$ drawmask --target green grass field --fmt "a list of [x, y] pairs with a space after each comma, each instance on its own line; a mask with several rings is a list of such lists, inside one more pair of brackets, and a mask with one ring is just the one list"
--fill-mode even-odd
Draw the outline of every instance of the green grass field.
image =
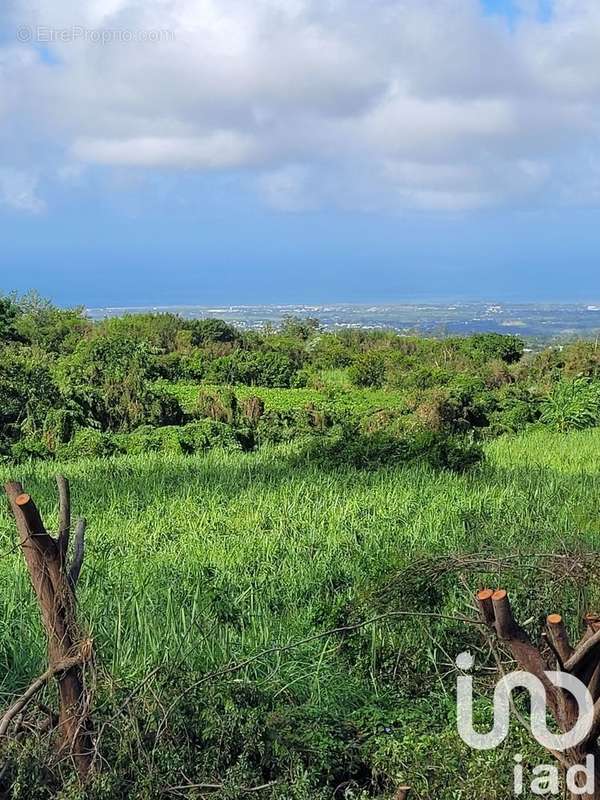
[[[210, 797], [242, 797], [240, 785], [271, 783], [261, 798], [328, 798], [346, 771], [350, 783], [338, 797], [385, 797], [398, 780], [414, 784], [417, 797], [504, 798], [511, 754], [468, 754], [454, 732], [452, 701], [452, 659], [469, 645], [481, 647], [476, 632], [459, 622], [410, 615], [424, 612], [444, 615], [471, 614], [469, 593], [485, 582], [509, 585], [524, 617], [561, 609], [574, 620], [589, 606], [600, 610], [598, 591], [592, 581], [569, 577], [550, 554], [576, 551], [584, 555], [599, 548], [600, 429], [562, 435], [541, 431], [488, 444], [486, 464], [464, 475], [437, 473], [423, 467], [398, 467], [369, 472], [344, 469], [325, 471], [293, 461], [293, 447], [267, 448], [252, 454], [210, 452], [203, 456], [169, 458], [162, 455], [15, 467], [10, 469], [37, 501], [50, 528], [57, 525], [54, 475], [60, 470], [71, 479], [74, 511], [88, 517], [88, 552], [79, 590], [81, 619], [94, 639], [99, 661], [100, 717], [160, 664], [167, 688], [159, 698], [150, 681], [141, 693], [135, 732], [152, 752], [153, 781], [177, 783], [178, 757], [185, 755], [186, 779], [225, 786]], [[0, 691], [3, 701], [44, 670], [44, 640], [10, 515], [4, 503], [0, 516]], [[168, 742], [182, 725], [189, 734], [191, 718], [204, 733], [172, 754]], [[156, 797], [131, 764], [126, 797]], [[457, 571], [448, 566], [457, 555], [484, 553], [472, 566]], [[333, 633], [287, 649], [280, 649], [334, 628], [364, 624], [355, 631]], [[166, 738], [164, 763], [151, 743], [157, 731]], [[507, 572], [484, 562], [490, 557], [511, 556]], [[226, 736], [245, 740], [237, 749], [214, 744]], [[203, 686], [182, 698], [179, 689], [205, 677]], [[145, 775], [151, 764], [136, 746], [136, 759]], [[264, 400], [276, 407], [279, 395], [273, 389]], [[284, 392], [304, 402], [310, 392]], [[175, 705], [165, 714], [170, 691]], [[231, 673], [208, 677], [233, 666]]]
[[[321, 391], [309, 388], [281, 389], [260, 387], [236, 386], [234, 391], [239, 401], [252, 396], [257, 396], [263, 399], [266, 411], [287, 411], [302, 408], [309, 404], [331, 403], [341, 410], [352, 409], [359, 415], [383, 409], [395, 410], [405, 408], [405, 400], [402, 392], [393, 390], [349, 388], [344, 382], [329, 381], [330, 391]], [[193, 382], [181, 382], [175, 383], [161, 382], [160, 386], [175, 395], [186, 411], [191, 412], [194, 408], [201, 388], [218, 390], [224, 387], [202, 386]]]

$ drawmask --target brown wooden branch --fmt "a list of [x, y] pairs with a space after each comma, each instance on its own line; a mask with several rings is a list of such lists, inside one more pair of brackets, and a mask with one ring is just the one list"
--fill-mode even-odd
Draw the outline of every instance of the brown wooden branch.
[[[590, 800], [600, 800], [600, 753], [597, 742], [600, 731], [600, 625], [597, 617], [594, 621], [586, 620], [589, 629], [575, 648], [571, 645], [562, 617], [558, 614], [551, 614], [546, 619], [547, 633], [542, 635], [558, 661], [559, 669], [577, 677], [587, 686], [595, 702], [593, 723], [589, 737], [577, 747], [564, 753], [552, 753], [567, 767], [585, 765], [587, 756], [593, 755], [596, 763], [595, 788], [593, 795], [578, 795]], [[565, 733], [571, 730], [578, 720], [579, 708], [571, 693], [550, 682], [546, 674], [549, 669], [544, 657], [544, 646], [536, 647], [527, 633], [515, 620], [507, 592], [501, 589], [494, 592], [484, 589], [476, 593], [476, 601], [483, 622], [496, 633], [497, 637], [509, 650], [520, 668], [536, 676], [546, 688], [547, 702], [561, 732]]]
[[29, 704], [38, 693], [48, 682], [53, 677], [82, 664], [82, 657], [79, 655], [51, 667], [42, 675], [33, 682], [30, 686], [6, 712], [0, 720], [0, 738], [7, 735], [8, 731], [13, 720], [26, 709]]
[[572, 655], [565, 664], [565, 670], [578, 676], [584, 672], [592, 663], [596, 665], [600, 658], [600, 631], [597, 631], [581, 642]]
[[566, 664], [573, 652], [562, 616], [558, 614], [550, 614], [546, 619], [549, 640], [552, 644], [553, 648], [559, 656], [562, 665]]
[[479, 608], [481, 617], [484, 622], [491, 627], [495, 621], [495, 616], [492, 602], [493, 590], [485, 589], [478, 592], [476, 596], [476, 601]]
[[71, 521], [70, 486], [68, 481], [63, 475], [58, 475], [56, 479], [58, 488], [59, 500], [59, 523], [58, 546], [60, 558], [64, 569], [67, 562], [67, 557], [70, 537]]
[[85, 518], [78, 519], [75, 534], [75, 547], [73, 560], [69, 572], [68, 578], [72, 591], [75, 592], [83, 564], [85, 552], [85, 534], [87, 524]]
[[36, 506], [29, 495], [24, 492], [21, 484], [16, 482], [9, 482], [6, 486], [6, 490], [16, 521], [22, 548], [35, 549], [45, 552], [53, 553], [56, 547], [54, 540], [47, 533]]
[[[77, 662], [65, 670], [62, 666], [77, 655], [80, 649], [78, 633], [74, 615], [75, 603], [74, 585], [65, 574], [62, 552], [59, 542], [47, 533], [40, 514], [33, 500], [17, 482], [9, 482], [5, 487], [18, 530], [20, 544], [38, 602], [48, 641], [49, 670], [57, 677], [59, 696], [59, 720], [58, 729], [60, 750], [71, 755], [81, 776], [85, 777], [90, 769], [92, 748], [81, 664]], [[66, 530], [67, 510], [70, 518], [70, 505], [67, 501], [66, 482], [59, 482], [61, 531]], [[83, 550], [81, 545], [76, 573], [78, 577], [83, 557]], [[84, 530], [79, 536], [83, 541]]]
[[514, 619], [509, 599], [506, 590], [500, 589], [492, 593], [491, 600], [495, 621], [497, 635], [502, 639], [510, 640], [516, 637], [519, 631]]

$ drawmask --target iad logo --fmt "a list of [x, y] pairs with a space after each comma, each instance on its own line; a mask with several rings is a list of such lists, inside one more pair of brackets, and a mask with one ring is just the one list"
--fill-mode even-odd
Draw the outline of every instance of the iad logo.
[[[549, 684], [566, 690], [575, 698], [578, 709], [577, 723], [567, 733], [555, 734], [548, 730], [546, 720], [547, 703], [546, 688], [540, 679], [528, 672], [516, 671], [507, 674], [497, 683], [494, 693], [494, 722], [491, 732], [478, 734], [473, 725], [473, 678], [469, 675], [460, 675], [457, 679], [457, 722], [459, 734], [464, 742], [476, 750], [489, 750], [498, 747], [506, 738], [509, 732], [511, 709], [510, 703], [513, 690], [517, 688], [525, 689], [530, 695], [530, 725], [533, 736], [545, 749], [560, 752], [575, 748], [586, 740], [592, 731], [594, 711], [592, 698], [586, 686], [575, 677], [564, 672], [545, 671]], [[585, 767], [580, 766], [574, 767], [567, 773], [567, 786], [574, 796], [588, 794], [593, 790], [593, 758], [589, 757]], [[531, 793], [540, 795], [558, 793], [558, 768], [552, 765], [541, 765], [532, 771], [537, 776], [531, 785]], [[522, 759], [517, 755], [515, 771], [515, 794], [524, 794]], [[456, 660], [457, 667], [464, 673], [470, 671], [475, 663], [470, 653], [462, 653]], [[584, 772], [586, 777], [585, 786], [577, 786], [578, 777]]]

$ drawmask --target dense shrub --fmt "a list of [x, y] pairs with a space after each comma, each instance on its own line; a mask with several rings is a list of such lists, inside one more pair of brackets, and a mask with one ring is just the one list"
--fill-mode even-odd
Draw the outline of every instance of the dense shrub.
[[26, 434], [18, 439], [10, 448], [10, 460], [19, 463], [26, 462], [31, 460], [46, 459], [52, 457], [52, 452], [43, 439], [43, 438], [36, 434]]
[[[157, 389], [159, 379], [172, 384], [186, 378], [205, 385], [195, 406], [187, 406], [192, 418], [228, 425], [240, 446], [250, 450], [258, 443], [275, 443], [327, 432], [338, 423], [347, 428], [362, 423], [362, 435], [374, 435], [393, 424], [385, 415], [389, 408], [403, 411], [392, 436], [401, 438], [416, 429], [442, 436], [478, 432], [485, 436], [516, 432], [535, 422], [563, 430], [599, 424], [597, 391], [592, 384], [600, 369], [600, 349], [596, 343], [581, 341], [549, 348], [536, 356], [526, 353], [521, 338], [492, 333], [466, 337], [428, 338], [398, 334], [393, 331], [348, 329], [323, 333], [315, 320], [292, 317], [258, 331], [242, 331], [219, 319], [187, 320], [175, 314], [137, 313], [92, 324], [79, 309], [59, 309], [33, 293], [21, 298], [0, 296], [0, 455], [21, 459], [48, 456], [69, 445], [78, 429], [137, 436], [126, 448], [185, 448], [171, 432], [163, 439], [150, 429], [183, 425], [188, 420], [172, 391]], [[257, 395], [240, 401], [235, 392], [236, 385], [270, 389], [309, 388], [315, 393], [313, 407], [300, 408], [309, 393], [272, 394], [276, 412]]]
[[127, 314], [105, 320], [99, 324], [98, 330], [101, 334], [109, 339], [121, 338], [132, 339], [143, 344], [154, 352], [165, 353], [177, 351], [180, 341], [180, 333], [188, 328], [188, 323], [181, 317], [175, 314], [164, 313], [145, 313]]
[[325, 466], [353, 466], [359, 468], [375, 468], [394, 464], [421, 461], [437, 469], [448, 469], [454, 471], [463, 471], [480, 462], [483, 457], [483, 449], [467, 437], [423, 430], [406, 431], [401, 433], [384, 428], [377, 431], [367, 433], [348, 426], [336, 426], [328, 436], [313, 439], [302, 454], [310, 460]]
[[71, 441], [59, 445], [56, 449], [55, 453], [57, 458], [61, 460], [104, 457], [114, 455], [117, 451], [118, 447], [113, 435], [93, 428], [83, 428], [76, 431]]
[[68, 309], [58, 308], [35, 292], [31, 292], [19, 300], [19, 313], [15, 323], [15, 329], [20, 340], [46, 353], [50, 353], [54, 356], [73, 352], [79, 341], [92, 329], [92, 323], [84, 315], [83, 307]]
[[558, 383], [547, 397], [542, 401], [540, 422], [560, 431], [565, 431], [571, 429], [582, 429], [600, 424], [600, 384], [581, 378], [571, 381], [564, 380]]
[[226, 423], [232, 425], [236, 423], [238, 418], [238, 403], [236, 395], [231, 389], [225, 388], [218, 389], [201, 389], [199, 393], [196, 405], [194, 409], [194, 416], [201, 418], [207, 418], [216, 421]]
[[64, 401], [46, 360], [41, 353], [33, 351], [29, 348], [20, 346], [16, 348], [0, 350], [0, 450], [6, 451], [23, 435], [31, 435], [41, 431], [45, 420], [50, 411], [61, 407]]
[[257, 426], [257, 436], [260, 444], [277, 444], [291, 441], [306, 434], [310, 431], [308, 416], [302, 408], [285, 411], [266, 411], [261, 417]]
[[475, 362], [482, 363], [492, 360], [499, 359], [508, 364], [517, 363], [523, 355], [525, 345], [523, 340], [518, 336], [493, 333], [484, 333], [453, 340], [458, 343], [460, 350]]
[[8, 341], [18, 340], [18, 334], [16, 330], [15, 323], [20, 312], [19, 307], [13, 298], [0, 295], [0, 343]]
[[130, 431], [144, 424], [179, 424], [183, 419], [183, 413], [176, 399], [172, 395], [155, 390], [149, 381], [157, 375], [155, 358], [144, 341], [114, 335], [98, 336], [81, 341], [72, 356], [63, 360], [60, 369], [61, 384], [65, 395], [78, 404], [101, 429], [116, 432]]
[[111, 434], [91, 428], [83, 428], [76, 431], [71, 441], [59, 444], [53, 452], [39, 439], [23, 440], [21, 446], [13, 455], [21, 460], [28, 457], [48, 457], [53, 455], [62, 460], [120, 455], [140, 455], [145, 453], [160, 452], [167, 454], [191, 454], [215, 448], [230, 450], [241, 450], [248, 434], [243, 430], [239, 432], [231, 426], [210, 420], [204, 420], [181, 426], [154, 427], [149, 425], [142, 426], [131, 433]]
[[208, 382], [234, 385], [239, 384], [251, 386], [260, 386], [276, 388], [287, 388], [291, 386], [296, 369], [292, 358], [285, 353], [273, 351], [259, 352], [237, 351], [232, 355], [219, 358], [212, 362], [208, 368], [206, 377]]
[[381, 351], [369, 351], [358, 357], [358, 358], [350, 369], [349, 373], [352, 383], [359, 387], [372, 387], [379, 388], [383, 386], [385, 381], [386, 367], [385, 354]]
[[195, 346], [200, 346], [209, 343], [215, 343], [234, 342], [240, 338], [234, 327], [219, 319], [207, 318], [209, 319], [194, 320], [189, 323], [189, 327], [191, 331], [191, 343]]
[[521, 432], [530, 425], [538, 421], [541, 413], [540, 404], [541, 399], [534, 389], [514, 384], [505, 387], [496, 397], [496, 408], [489, 414], [489, 432], [494, 435], [499, 435], [507, 433], [511, 434]]
[[181, 428], [181, 441], [184, 452], [189, 453], [198, 452], [214, 448], [220, 448], [228, 450], [238, 450], [243, 449], [243, 440], [245, 443], [245, 430], [240, 438], [232, 426], [214, 420], [202, 420], [197, 422], [190, 423]]
[[180, 454], [184, 452], [181, 441], [184, 428], [169, 426], [157, 428], [148, 425], [141, 427], [129, 434], [116, 434], [114, 440], [119, 453], [136, 455], [153, 452], [160, 452], [174, 454]]

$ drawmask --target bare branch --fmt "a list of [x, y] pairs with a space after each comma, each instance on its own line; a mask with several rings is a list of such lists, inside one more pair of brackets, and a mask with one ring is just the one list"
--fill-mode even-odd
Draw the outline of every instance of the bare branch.
[[600, 631], [596, 631], [591, 637], [582, 642], [565, 664], [565, 670], [573, 674], [581, 673], [591, 661], [597, 661], [600, 654]]
[[58, 546], [61, 563], [63, 570], [66, 563], [70, 536], [71, 520], [70, 487], [67, 479], [59, 474], [56, 478], [59, 496], [59, 525]]
[[36, 505], [28, 494], [24, 493], [22, 485], [17, 482], [8, 482], [5, 487], [17, 525], [20, 537], [21, 547], [33, 546], [43, 552], [54, 554], [56, 546], [54, 539], [47, 533]]
[[77, 523], [75, 534], [75, 551], [68, 578], [71, 588], [74, 593], [79, 579], [83, 563], [85, 552], [85, 545], [86, 519], [80, 518]]
[[476, 594], [476, 601], [479, 608], [482, 619], [489, 627], [493, 626], [495, 621], [495, 617], [492, 599], [494, 592], [490, 589], [483, 589]]
[[6, 735], [12, 721], [16, 718], [23, 712], [35, 696], [46, 684], [53, 677], [61, 673], [65, 672], [82, 663], [82, 658], [81, 655], [61, 662], [48, 669], [45, 673], [35, 680], [27, 690], [6, 712], [0, 721], [0, 738]]
[[573, 652], [562, 616], [558, 614], [550, 614], [546, 619], [549, 640], [552, 644], [553, 648], [558, 655], [562, 666], [572, 657]]

